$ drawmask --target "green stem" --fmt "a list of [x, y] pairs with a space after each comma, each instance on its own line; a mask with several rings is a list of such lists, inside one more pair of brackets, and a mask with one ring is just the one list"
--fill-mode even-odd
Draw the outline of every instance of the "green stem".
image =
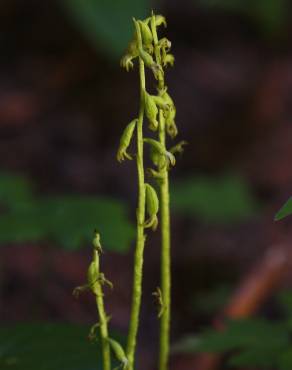
[[[143, 127], [144, 105], [145, 79], [145, 75], [144, 64], [141, 58], [139, 57], [140, 94], [140, 107], [137, 125], [137, 154], [136, 158], [138, 177], [138, 197], [137, 220], [137, 232], [136, 247], [134, 261], [134, 268], [133, 285], [132, 302], [130, 322], [128, 337], [127, 348], [128, 370], [132, 370], [134, 366], [136, 344], [139, 321], [142, 292], [143, 259], [145, 240], [144, 230], [145, 214], [145, 189], [144, 176], [143, 153]], [[142, 46], [141, 34], [139, 26], [134, 19], [137, 35], [138, 43]]]
[[[160, 345], [159, 366], [159, 370], [166, 370], [168, 366], [170, 332], [170, 317], [171, 291], [170, 248], [170, 222], [169, 199], [169, 186], [168, 171], [166, 168], [162, 170], [163, 177], [160, 186], [160, 196], [161, 242], [161, 288], [163, 307], [163, 311], [160, 320]], [[160, 110], [159, 120], [160, 126], [159, 138], [161, 143], [165, 145], [165, 139], [164, 118], [162, 117], [162, 111]]]
[[[171, 273], [170, 242], [170, 222], [169, 199], [169, 189], [168, 168], [161, 169], [162, 178], [160, 184], [160, 211], [161, 233], [161, 290], [163, 306], [163, 310], [160, 319], [160, 339], [159, 362], [159, 370], [167, 370], [168, 365], [170, 334], [171, 294]], [[152, 15], [151, 24], [151, 30], [152, 30], [156, 62], [161, 65], [161, 58], [158, 46], [158, 38], [156, 30], [155, 19]], [[165, 128], [165, 124], [162, 110], [159, 108], [159, 140], [165, 149], [166, 147]], [[165, 86], [163, 73], [160, 73], [158, 80], [158, 87], [161, 91]]]
[[[103, 297], [103, 293], [101, 283], [97, 280], [95, 284], [94, 288], [96, 295], [96, 303], [98, 311], [100, 323], [100, 331], [101, 343], [103, 363], [103, 370], [111, 370], [110, 349], [108, 338], [108, 319], [105, 311]], [[99, 260], [98, 251], [94, 251], [93, 258], [94, 262], [97, 264], [97, 268], [99, 271]]]

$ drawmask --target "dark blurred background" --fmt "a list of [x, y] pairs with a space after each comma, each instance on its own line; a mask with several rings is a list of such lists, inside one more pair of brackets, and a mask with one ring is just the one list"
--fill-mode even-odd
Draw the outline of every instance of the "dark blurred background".
[[[121, 333], [127, 333], [131, 289], [136, 193], [136, 171], [134, 162], [118, 163], [115, 157], [122, 129], [137, 113], [139, 101], [137, 68], [128, 73], [120, 68], [119, 61], [133, 32], [131, 17], [146, 18], [152, 9], [167, 16], [168, 29], [160, 31], [172, 41], [175, 66], [167, 71], [167, 84], [177, 106], [178, 140], [187, 140], [188, 146], [171, 173], [173, 283], [172, 342], [211, 324], [223, 313], [232, 317], [246, 317], [256, 313], [272, 319], [281, 315], [274, 298], [280, 290], [292, 286], [290, 273], [292, 230], [291, 218], [275, 223], [274, 215], [292, 193], [292, 43], [291, 2], [287, 0], [213, 0], [165, 1], [63, 0], [41, 1], [2, 0], [0, 4], [0, 201], [0, 318], [1, 324], [31, 322], [64, 322], [88, 326], [97, 320], [92, 296], [86, 294], [76, 301], [71, 294], [74, 287], [84, 282], [91, 251], [91, 240], [94, 226], [100, 230], [105, 251], [102, 261], [105, 274], [114, 284], [114, 290], [106, 293], [107, 310], [112, 315], [111, 326]], [[148, 235], [145, 262], [145, 276], [139, 354], [141, 369], [154, 369], [158, 335], [155, 302], [151, 294], [159, 284], [159, 233]], [[174, 369], [199, 368], [197, 357], [174, 355], [172, 365]]]

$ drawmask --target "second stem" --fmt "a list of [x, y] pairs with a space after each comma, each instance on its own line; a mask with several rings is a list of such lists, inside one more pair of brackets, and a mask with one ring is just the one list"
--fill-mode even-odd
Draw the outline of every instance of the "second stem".
[[[141, 58], [139, 58], [140, 91], [140, 107], [137, 125], [137, 157], [136, 155], [138, 178], [138, 190], [139, 188], [137, 215], [137, 237], [134, 261], [133, 294], [132, 292], [132, 305], [128, 338], [127, 347], [128, 370], [133, 370], [134, 364], [135, 353], [137, 333], [138, 329], [142, 292], [143, 259], [145, 240], [144, 230], [145, 216], [145, 190], [144, 175], [143, 152], [143, 127], [144, 105], [145, 81], [145, 75], [144, 64]], [[134, 20], [136, 28], [138, 41], [142, 45], [141, 36], [138, 24]]]

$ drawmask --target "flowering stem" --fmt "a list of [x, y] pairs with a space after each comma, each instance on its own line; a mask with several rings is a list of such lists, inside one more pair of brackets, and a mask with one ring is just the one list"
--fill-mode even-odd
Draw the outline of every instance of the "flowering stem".
[[[133, 285], [132, 302], [130, 323], [128, 337], [127, 346], [128, 370], [132, 370], [134, 366], [137, 333], [138, 329], [142, 292], [143, 259], [145, 240], [144, 230], [145, 216], [145, 189], [144, 176], [143, 153], [143, 127], [144, 105], [145, 79], [144, 61], [139, 56], [140, 95], [140, 106], [137, 124], [137, 153], [136, 158], [138, 177], [138, 197], [137, 220], [137, 232], [136, 247], [134, 261], [134, 268]], [[138, 43], [141, 47], [142, 45], [141, 35], [138, 23], [134, 20], [137, 36]]]
[[[161, 235], [161, 291], [162, 295], [163, 309], [160, 321], [160, 343], [159, 366], [159, 370], [167, 370], [169, 351], [170, 323], [170, 314], [171, 292], [171, 282], [170, 259], [170, 222], [169, 199], [169, 189], [168, 170], [164, 169], [162, 172], [163, 176], [160, 186], [160, 203]], [[162, 123], [165, 118], [160, 119], [160, 130], [159, 134], [160, 142], [165, 145], [165, 131]], [[162, 114], [160, 111], [160, 117]]]
[[[100, 332], [102, 352], [103, 362], [103, 370], [111, 370], [110, 352], [110, 348], [108, 340], [108, 319], [105, 311], [101, 283], [97, 280], [94, 285], [95, 292], [96, 298], [96, 303], [98, 311], [100, 322]], [[93, 261], [99, 266], [99, 260], [98, 251], [94, 250], [93, 255]]]
[[[177, 129], [175, 121], [176, 111], [174, 103], [165, 86], [164, 73], [164, 67], [174, 64], [174, 56], [169, 53], [171, 42], [165, 37], [158, 40], [156, 28], [162, 25], [166, 26], [165, 16], [152, 14], [152, 16], [142, 20], [134, 20], [136, 32], [121, 60], [121, 66], [128, 70], [134, 67], [133, 60], [139, 59], [140, 91], [140, 108], [138, 118], [131, 121], [126, 127], [121, 137], [117, 157], [119, 163], [125, 159], [132, 159], [131, 154], [127, 152], [135, 128], [137, 136], [137, 151], [136, 158], [138, 177], [138, 195], [136, 247], [134, 261], [134, 269], [132, 303], [127, 346], [127, 364], [124, 369], [133, 370], [134, 365], [136, 342], [139, 321], [142, 291], [143, 258], [145, 241], [144, 228], [150, 228], [155, 231], [158, 223], [157, 212], [161, 209], [161, 286], [153, 294], [158, 298], [160, 325], [160, 347], [159, 370], [167, 370], [169, 353], [170, 321], [170, 290], [171, 286], [170, 269], [170, 224], [168, 168], [175, 165], [175, 153], [182, 153], [185, 142], [181, 142], [167, 150], [166, 145], [166, 133], [173, 139], [177, 134]], [[159, 183], [160, 197], [159, 201], [155, 188], [144, 182], [143, 142], [150, 146], [150, 158], [155, 168], [148, 168], [149, 174]], [[158, 95], [151, 95], [145, 88], [145, 67], [149, 68], [157, 82]], [[144, 113], [147, 118], [150, 130], [158, 133], [158, 139], [146, 137], [143, 141], [143, 123]], [[148, 216], [145, 223], [145, 210]]]
[[[164, 167], [161, 171], [160, 192], [160, 209], [161, 231], [161, 293], [163, 305], [163, 309], [160, 318], [160, 338], [159, 361], [159, 370], [167, 370], [168, 365], [170, 333], [170, 318], [171, 290], [170, 251], [170, 221], [169, 198], [169, 189], [168, 168]], [[157, 64], [161, 65], [161, 58], [158, 46], [158, 38], [155, 23], [154, 15], [152, 15], [151, 24], [155, 54]], [[162, 145], [166, 149], [165, 121], [162, 109], [159, 109], [159, 140]], [[163, 74], [161, 72], [158, 79], [158, 89], [162, 91], [165, 86]]]

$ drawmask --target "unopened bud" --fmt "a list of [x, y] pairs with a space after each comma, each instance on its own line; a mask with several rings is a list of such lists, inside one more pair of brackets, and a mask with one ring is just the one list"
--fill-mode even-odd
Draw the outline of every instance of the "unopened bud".
[[172, 139], [176, 137], [178, 133], [178, 130], [176, 125], [174, 121], [170, 122], [170, 123], [166, 125], [166, 130], [168, 134]]
[[166, 67], [169, 65], [172, 66], [174, 65], [175, 58], [174, 57], [172, 54], [165, 54], [167, 55], [163, 55], [162, 60], [163, 66]]
[[117, 360], [123, 364], [125, 366], [128, 362], [125, 352], [123, 348], [120, 344], [120, 343], [113, 339], [109, 338], [107, 339], [114, 354]]
[[188, 144], [186, 141], [180, 141], [180, 142], [170, 149], [170, 151], [172, 154], [179, 153], [183, 153], [184, 149], [184, 146]]
[[145, 91], [144, 95], [145, 109], [145, 113], [150, 123], [149, 128], [154, 131], [157, 130], [158, 126], [157, 116], [158, 112], [158, 108], [157, 107], [154, 99], [153, 96], [152, 96]]
[[126, 52], [121, 59], [121, 63], [120, 61], [121, 66], [127, 70], [128, 72], [134, 66], [132, 60], [138, 56], [138, 51], [136, 38], [134, 38], [129, 44]]
[[95, 233], [94, 238], [92, 242], [94, 249], [95, 249], [100, 252], [102, 252], [102, 247], [100, 241], [100, 235], [95, 229]]
[[145, 227], [152, 227], [152, 231], [156, 230], [158, 224], [158, 220], [157, 215], [159, 208], [159, 202], [158, 197], [156, 191], [150, 184], [146, 183], [145, 186], [146, 206], [147, 213], [149, 217], [149, 218], [145, 223]]
[[150, 29], [147, 23], [143, 22], [144, 21], [139, 21], [140, 28], [142, 37], [143, 44], [148, 45], [152, 43], [153, 39], [153, 37]]
[[163, 24], [165, 28], [167, 27], [167, 23], [165, 17], [161, 15], [155, 15], [155, 25], [158, 26], [162, 25]]
[[119, 148], [117, 154], [117, 159], [120, 163], [121, 162], [125, 159], [125, 157], [129, 159], [130, 160], [132, 160], [132, 158], [127, 152], [127, 148], [129, 147], [137, 121], [137, 119], [135, 119], [129, 123], [124, 130], [124, 131], [121, 137], [120, 142]]

